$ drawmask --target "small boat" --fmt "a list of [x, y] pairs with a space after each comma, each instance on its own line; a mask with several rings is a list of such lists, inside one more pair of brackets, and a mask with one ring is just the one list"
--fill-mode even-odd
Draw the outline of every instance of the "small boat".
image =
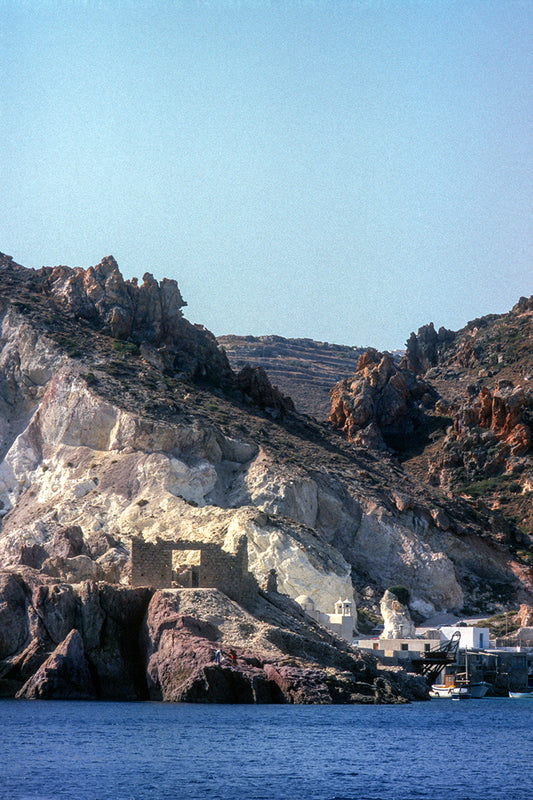
[[469, 690], [467, 686], [455, 686], [451, 688], [451, 697], [453, 700], [457, 700], [470, 699], [472, 695], [471, 695]]
[[466, 682], [458, 682], [449, 685], [433, 684], [429, 692], [431, 698], [471, 698], [478, 699], [483, 698], [492, 687], [492, 685], [484, 681], [473, 682], [470, 681]]
[[454, 687], [452, 686], [447, 686], [439, 684], [433, 684], [429, 691], [430, 697], [435, 698], [451, 698], [451, 692]]
[[509, 696], [510, 698], [519, 699], [533, 699], [533, 691], [527, 692], [513, 692], [509, 691]]
[[468, 689], [472, 698], [478, 699], [483, 698], [492, 687], [490, 683], [483, 681], [473, 682], [471, 681], [468, 685]]
[[466, 686], [448, 685], [433, 684], [429, 692], [430, 697], [444, 699], [442, 698], [463, 699], [470, 698], [470, 692]]

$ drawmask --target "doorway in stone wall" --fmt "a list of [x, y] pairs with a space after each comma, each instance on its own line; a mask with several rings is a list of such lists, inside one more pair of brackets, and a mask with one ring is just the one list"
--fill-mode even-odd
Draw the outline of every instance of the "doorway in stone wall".
[[200, 582], [201, 550], [174, 550], [172, 556], [172, 568], [173, 582], [177, 587], [188, 588], [199, 588]]

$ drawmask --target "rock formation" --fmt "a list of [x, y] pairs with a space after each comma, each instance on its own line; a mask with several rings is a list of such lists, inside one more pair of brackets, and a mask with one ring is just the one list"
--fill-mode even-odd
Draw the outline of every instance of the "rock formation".
[[343, 431], [352, 443], [381, 448], [389, 445], [398, 450], [404, 449], [409, 438], [423, 423], [423, 407], [435, 401], [436, 396], [431, 387], [417, 377], [414, 370], [397, 367], [391, 354], [370, 349], [359, 357], [357, 371], [353, 377], [342, 380], [331, 391], [331, 409], [330, 420], [335, 427]]
[[[244, 382], [230, 370], [212, 335], [181, 317], [182, 300], [176, 285], [124, 282], [109, 259], [91, 271], [48, 268], [31, 272], [3, 257], [0, 262], [0, 568], [6, 570], [6, 605], [0, 608], [0, 643], [4, 680], [18, 691], [75, 629], [79, 632], [96, 694], [105, 697], [106, 686], [122, 686], [124, 699], [147, 693], [144, 661], [123, 629], [140, 630], [153, 590], [130, 588], [130, 541], [139, 535], [147, 542], [185, 540], [212, 544], [232, 554], [245, 536], [249, 568], [260, 586], [272, 568], [277, 572], [278, 603], [306, 594], [323, 611], [332, 611], [339, 597], [366, 603], [373, 613], [386, 586], [403, 583], [411, 590], [411, 607], [424, 617], [442, 610], [500, 611], [512, 602], [530, 601], [531, 578], [500, 545], [498, 518], [409, 478], [393, 458], [352, 444], [330, 427], [296, 414], [257, 370]], [[412, 372], [398, 369], [388, 355], [365, 355], [356, 376], [357, 391], [345, 403], [354, 420], [370, 398], [377, 434], [387, 443], [417, 427], [427, 388]], [[167, 671], [179, 672], [182, 656], [150, 648], [152, 691], [164, 697]], [[228, 643], [242, 660], [249, 651], [258, 661], [258, 682], [265, 681], [269, 650], [266, 640], [254, 649], [229, 637]], [[206, 659], [212, 648], [208, 626], [193, 630], [183, 621], [174, 630], [175, 645], [187, 650], [183, 638], [199, 636]], [[304, 681], [279, 654], [274, 658], [280, 681]], [[278, 645], [293, 624], [284, 617], [273, 636], [285, 659], [295, 653]], [[189, 672], [190, 698], [209, 679]], [[194, 566], [194, 553], [177, 555], [176, 571]], [[303, 646], [297, 645], [298, 669], [307, 669]], [[299, 696], [294, 688], [281, 690], [285, 698]], [[168, 692], [182, 692], [173, 676]], [[2, 618], [19, 633], [5, 632]], [[267, 618], [269, 602], [257, 612]], [[312, 669], [327, 663], [316, 657]]]
[[437, 333], [432, 322], [418, 329], [418, 334], [412, 332], [406, 344], [406, 352], [401, 364], [402, 367], [409, 369], [418, 374], [422, 374], [437, 364], [440, 353], [450, 344], [454, 341], [456, 334], [452, 331], [441, 327]]
[[439, 485], [452, 484], [459, 463], [467, 480], [474, 481], [508, 473], [512, 474], [528, 468], [530, 462], [527, 456], [531, 449], [532, 431], [530, 424], [526, 422], [533, 407], [533, 397], [528, 395], [522, 387], [514, 387], [510, 381], [499, 381], [496, 388], [470, 386], [467, 398], [456, 410], [453, 417], [453, 428], [449, 429], [442, 448], [432, 458], [428, 478]]
[[[76, 585], [44, 583], [47, 579], [28, 567], [18, 571], [0, 573], [0, 610], [6, 610], [0, 625], [9, 621], [10, 640], [3, 639], [0, 666], [0, 695], [44, 699], [153, 699], [169, 701], [263, 703], [349, 703], [404, 702], [409, 699], [427, 699], [427, 691], [423, 679], [378, 669], [374, 658], [358, 654], [330, 638], [321, 627], [307, 625], [297, 605], [282, 596], [258, 596], [253, 615], [218, 591], [207, 589], [154, 591], [113, 587], [88, 581]], [[214, 658], [218, 649], [223, 658]]]
[[294, 405], [290, 397], [286, 397], [281, 394], [277, 388], [271, 385], [266, 373], [262, 367], [252, 367], [248, 365], [243, 367], [237, 375], [237, 385], [241, 392], [254, 403], [260, 407], [272, 409], [278, 416], [286, 411], [294, 411]]
[[381, 614], [384, 622], [384, 629], [380, 636], [383, 639], [402, 639], [415, 637], [415, 625], [410, 616], [408, 605], [408, 592], [402, 587], [393, 588], [387, 590], [383, 596], [380, 603]]
[[88, 700], [96, 698], [96, 694], [92, 681], [88, 664], [85, 658], [82, 639], [78, 631], [73, 629], [64, 640], [54, 651], [17, 693], [17, 698], [34, 699]]

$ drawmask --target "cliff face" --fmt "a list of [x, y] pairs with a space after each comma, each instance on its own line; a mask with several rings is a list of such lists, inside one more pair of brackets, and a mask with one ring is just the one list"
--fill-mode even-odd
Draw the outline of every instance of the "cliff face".
[[[63, 267], [28, 271], [4, 257], [0, 266], [0, 514], [0, 566], [15, 572], [26, 567], [55, 582], [71, 584], [102, 580], [127, 587], [130, 537], [211, 541], [232, 553], [243, 535], [247, 538], [249, 567], [260, 583], [272, 568], [277, 571], [279, 591], [292, 598], [309, 594], [319, 610], [330, 611], [341, 596], [376, 611], [384, 590], [394, 582], [410, 587], [412, 607], [421, 617], [442, 610], [492, 611], [529, 597], [531, 579], [504, 547], [508, 533], [495, 516], [409, 478], [393, 458], [349, 443], [331, 428], [298, 415], [260, 372], [233, 374], [212, 335], [182, 318], [183, 301], [175, 282], [156, 283], [146, 275], [142, 286], [123, 280], [111, 258], [87, 272]], [[419, 420], [426, 387], [411, 371], [408, 378], [384, 357], [360, 363], [363, 389], [376, 390], [375, 402], [396, 433], [401, 422]]]

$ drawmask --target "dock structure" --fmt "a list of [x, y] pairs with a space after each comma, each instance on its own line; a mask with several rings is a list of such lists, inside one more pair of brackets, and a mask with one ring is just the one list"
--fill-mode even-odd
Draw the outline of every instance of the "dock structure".
[[432, 685], [436, 680], [441, 672], [446, 666], [456, 663], [460, 638], [460, 634], [457, 630], [450, 640], [428, 651], [422, 656], [412, 660], [412, 666], [415, 673], [425, 676], [428, 685]]

